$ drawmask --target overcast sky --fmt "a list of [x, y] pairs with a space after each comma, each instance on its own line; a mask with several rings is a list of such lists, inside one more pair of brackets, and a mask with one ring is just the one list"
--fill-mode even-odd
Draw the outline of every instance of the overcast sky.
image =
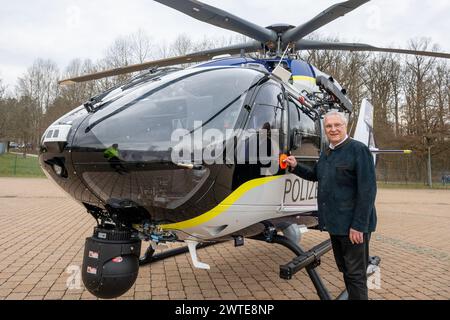
[[[201, 22], [151, 0], [90, 0], [16, 0], [12, 1], [2, 0], [0, 12], [0, 76], [10, 88], [14, 87], [16, 79], [23, 74], [36, 58], [53, 59], [62, 70], [73, 58], [89, 58], [95, 61], [103, 57], [106, 49], [118, 36], [131, 34], [141, 28], [156, 41], [172, 41], [179, 33], [185, 33], [195, 39], [206, 37], [227, 37], [236, 34]], [[406, 47], [409, 39], [417, 37], [429, 37], [445, 51], [450, 53], [450, 0], [373, 0], [354, 11], [318, 30], [321, 35], [337, 36], [344, 40], [362, 42], [378, 46], [391, 46]], [[286, 0], [282, 1], [258, 0], [204, 0], [203, 2], [220, 8], [262, 26], [266, 26], [276, 23], [286, 23], [298, 25], [307, 21], [328, 7], [342, 1], [338, 0]]]

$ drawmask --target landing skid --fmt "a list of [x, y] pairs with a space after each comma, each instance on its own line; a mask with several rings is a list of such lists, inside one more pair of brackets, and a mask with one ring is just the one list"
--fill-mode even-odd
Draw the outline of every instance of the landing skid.
[[[327, 240], [305, 252], [298, 244], [283, 236], [273, 233], [271, 234], [266, 231], [265, 233], [251, 238], [260, 241], [265, 241], [271, 243], [277, 243], [289, 249], [297, 255], [291, 262], [280, 266], [280, 278], [288, 280], [292, 278], [293, 275], [305, 268], [316, 290], [318, 295], [321, 300], [333, 300], [328, 290], [322, 280], [318, 272], [315, 268], [321, 264], [320, 257], [332, 249], [331, 240]], [[369, 265], [377, 267], [380, 262], [380, 257], [370, 257], [369, 261]], [[345, 289], [335, 300], [348, 300], [348, 294]]]
[[316, 290], [318, 295], [321, 300], [331, 300], [332, 298], [316, 269], [315, 268], [320, 264], [320, 257], [327, 252], [331, 250], [331, 241], [327, 240], [310, 250], [306, 252], [297, 244], [285, 237], [277, 234], [270, 235], [266, 234], [264, 234], [253, 237], [251, 239], [279, 244], [289, 249], [298, 256], [288, 264], [280, 266], [280, 277], [284, 279], [291, 279], [294, 274], [305, 268]]
[[[165, 251], [154, 255], [155, 251], [151, 246], [149, 246], [145, 253], [139, 260], [139, 265], [142, 266], [158, 261], [178, 255], [189, 252], [189, 250], [188, 246], [185, 246], [168, 250]], [[197, 250], [200, 249], [208, 247], [219, 243], [220, 242], [210, 242], [206, 243], [202, 243], [197, 245]]]
[[[280, 266], [280, 278], [288, 280], [295, 274], [305, 268], [316, 290], [318, 295], [321, 300], [333, 300], [329, 292], [316, 269], [320, 264], [320, 257], [332, 249], [331, 240], [326, 240], [306, 252], [296, 243], [283, 236], [273, 233], [265, 233], [251, 237], [251, 239], [279, 244], [290, 250], [297, 255], [291, 262]], [[152, 246], [149, 246], [145, 253], [139, 260], [139, 265], [143, 266], [178, 255], [189, 252], [188, 246], [172, 249], [156, 254]], [[221, 243], [222, 242], [210, 242], [197, 244], [197, 249], [201, 249]], [[370, 257], [369, 265], [377, 267], [380, 262], [380, 257]], [[348, 300], [348, 294], [345, 289], [335, 300]]]

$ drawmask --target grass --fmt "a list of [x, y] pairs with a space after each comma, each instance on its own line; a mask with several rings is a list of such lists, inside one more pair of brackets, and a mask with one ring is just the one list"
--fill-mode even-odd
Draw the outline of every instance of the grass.
[[24, 159], [22, 155], [10, 154], [6, 154], [0, 155], [0, 177], [29, 177], [44, 178], [45, 176], [41, 169], [39, 165], [38, 158], [29, 156]]
[[423, 183], [408, 182], [410, 183], [406, 184], [407, 183], [390, 182], [384, 183], [386, 182], [378, 182], [377, 185], [379, 188], [394, 189], [423, 189], [446, 190], [450, 190], [450, 184], [442, 185], [442, 183], [440, 182], [433, 182], [432, 188], [431, 188], [427, 185]]

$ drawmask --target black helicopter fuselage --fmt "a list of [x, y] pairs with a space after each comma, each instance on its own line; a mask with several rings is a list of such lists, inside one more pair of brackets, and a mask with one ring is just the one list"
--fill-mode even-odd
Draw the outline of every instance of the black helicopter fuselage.
[[[287, 117], [284, 110], [288, 100], [281, 81], [273, 77], [269, 73], [245, 67], [219, 67], [187, 69], [154, 77], [118, 88], [105, 95], [101, 100], [78, 108], [64, 116], [47, 129], [42, 139], [40, 162], [48, 176], [79, 202], [98, 220], [112, 222], [118, 226], [129, 227], [146, 223], [157, 224], [171, 224], [192, 219], [214, 208], [245, 182], [262, 177], [259, 164], [239, 164], [216, 161], [212, 163], [196, 162], [189, 154], [189, 168], [173, 159], [174, 143], [171, 139], [174, 130], [183, 129], [193, 135], [213, 129], [223, 132], [223, 145], [229, 144], [224, 131], [232, 129], [276, 129], [280, 131], [280, 150], [286, 152], [289, 148]], [[215, 156], [225, 160], [223, 154]], [[282, 169], [275, 174], [283, 174]], [[320, 133], [317, 141], [320, 145]]]

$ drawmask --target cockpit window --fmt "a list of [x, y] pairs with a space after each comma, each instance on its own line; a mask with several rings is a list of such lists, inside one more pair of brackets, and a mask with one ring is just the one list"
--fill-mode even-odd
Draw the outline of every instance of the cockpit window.
[[319, 120], [315, 118], [313, 118], [314, 114], [309, 113], [292, 100], [289, 100], [289, 128], [291, 144], [291, 154], [303, 161], [313, 161], [318, 158], [321, 147], [321, 126]]
[[[144, 94], [113, 110], [108, 114], [108, 109], [96, 113], [90, 120], [88, 130], [102, 144], [106, 146], [115, 143], [120, 145], [121, 149], [136, 150], [147, 150], [164, 149], [169, 146], [173, 131], [177, 129], [185, 129], [191, 132], [201, 127], [204, 131], [210, 128], [218, 129], [225, 133], [225, 129], [234, 129], [245, 99], [249, 90], [265, 74], [249, 69], [225, 68], [208, 70], [185, 76], [162, 85], [158, 88]], [[173, 72], [171, 79], [175, 77]]]

